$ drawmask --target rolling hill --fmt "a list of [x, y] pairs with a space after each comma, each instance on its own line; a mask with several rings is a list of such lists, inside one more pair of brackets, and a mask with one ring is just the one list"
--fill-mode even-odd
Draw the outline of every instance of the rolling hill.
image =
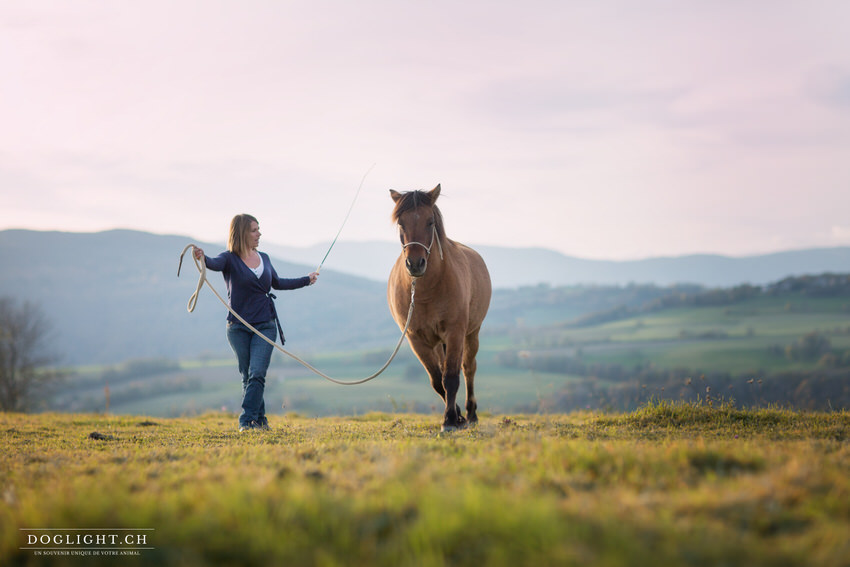
[[[120, 230], [91, 233], [76, 233], [0, 230], [0, 295], [37, 303], [54, 326], [53, 345], [64, 364], [113, 364], [130, 359], [222, 357], [231, 355], [224, 333], [225, 310], [208, 290], [204, 290], [195, 313], [188, 314], [185, 306], [198, 278], [191, 262], [178, 280], [176, 273], [179, 253], [191, 237]], [[850, 248], [799, 251], [742, 259], [697, 256], [629, 262], [600, 262], [568, 258], [551, 251], [479, 247], [490, 268], [496, 289], [484, 330], [510, 329], [520, 322], [542, 323], [569, 320], [624, 304], [635, 306], [671, 291], [625, 284], [644, 281], [657, 286], [676, 281], [694, 281], [714, 287], [724, 282], [768, 283], [790, 275], [845, 270], [850, 264]], [[391, 244], [356, 244], [340, 242], [328, 259], [318, 286], [278, 294], [277, 304], [284, 323], [288, 347], [302, 354], [318, 350], [360, 350], [394, 344], [399, 332], [385, 305], [385, 277], [399, 248]], [[311, 251], [266, 246], [281, 277], [294, 277], [310, 272], [327, 247]], [[595, 284], [583, 289], [552, 289], [581, 282]], [[224, 286], [219, 275], [213, 273], [210, 277], [222, 295]], [[221, 244], [199, 243], [209, 251], [221, 250]], [[362, 273], [350, 274], [356, 257]], [[537, 301], [542, 296], [558, 296], [551, 301]]]
[[[24, 231], [0, 231], [0, 261], [4, 267], [0, 276], [0, 294], [37, 303], [54, 326], [54, 346], [66, 364], [113, 363], [135, 358], [219, 356], [231, 354], [224, 330], [226, 311], [210, 291], [204, 289], [195, 312], [187, 313], [186, 304], [197, 283], [197, 272], [190, 260], [177, 279], [178, 255], [191, 238], [120, 230], [90, 234]], [[336, 348], [360, 348], [375, 341], [395, 340], [398, 331], [386, 308], [385, 285], [325, 269], [320, 284], [298, 290], [277, 293], [277, 306], [283, 321], [288, 346], [304, 351], [332, 345]], [[315, 269], [274, 259], [275, 270], [283, 277], [298, 277]], [[221, 294], [226, 297], [221, 275], [210, 272], [210, 279]], [[222, 249], [220, 244], [198, 243], [210, 251]]]

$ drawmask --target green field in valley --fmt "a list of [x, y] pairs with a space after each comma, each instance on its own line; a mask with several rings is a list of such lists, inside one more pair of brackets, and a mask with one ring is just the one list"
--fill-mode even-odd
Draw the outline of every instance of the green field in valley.
[[[477, 428], [441, 435], [438, 415], [378, 413], [352, 418], [282, 417], [269, 432], [237, 433], [228, 414], [210, 413], [188, 419], [84, 414], [0, 414], [3, 449], [0, 459], [0, 565], [224, 565], [375, 566], [514, 565], [651, 566], [842, 566], [850, 556], [850, 415], [846, 412], [814, 413], [772, 409], [742, 410], [720, 405], [655, 403], [626, 414], [585, 412], [553, 415], [485, 414]], [[111, 546], [39, 539], [48, 527], [61, 534], [104, 533], [123, 538]]]
[[658, 366], [670, 368], [681, 366], [712, 371], [725, 371], [737, 373], [815, 368], [819, 359], [791, 361], [781, 352], [772, 352], [770, 347], [778, 347], [780, 351], [808, 333], [817, 332], [827, 337], [840, 354], [850, 350], [850, 312], [847, 298], [817, 299], [798, 297], [791, 301], [783, 297], [760, 297], [730, 306], [675, 308], [628, 318], [614, 322], [579, 328], [565, 329], [559, 333], [559, 341], [581, 345], [583, 355], [590, 361], [635, 364], [649, 361]]
[[[555, 304], [534, 324], [528, 314], [545, 311], [536, 304], [547, 297], [533, 289], [526, 300], [532, 305], [511, 315], [496, 306], [482, 333], [475, 390], [480, 408], [493, 412], [561, 412], [579, 409], [611, 409], [626, 412], [652, 399], [695, 400], [709, 387], [746, 407], [774, 405], [807, 409], [850, 408], [850, 391], [847, 386], [850, 369], [850, 298], [845, 294], [819, 297], [796, 291], [774, 295], [764, 293], [720, 305], [678, 305], [661, 309], [634, 309], [607, 320], [581, 323], [565, 317], [574, 307]], [[238, 412], [240, 385], [233, 358], [131, 361], [119, 366], [75, 368], [43, 409], [76, 412], [104, 412], [172, 417], [197, 415], [209, 411]], [[440, 403], [420, 365], [406, 344], [385, 373], [370, 383], [350, 388], [331, 384], [283, 355], [276, 354], [267, 380], [266, 401], [269, 412], [281, 415], [293, 412], [305, 416], [358, 415], [374, 411], [431, 413], [441, 411]], [[322, 371], [340, 380], [355, 380], [374, 373], [388, 359], [391, 349], [314, 352], [286, 346]], [[698, 392], [693, 382], [705, 374], [706, 381]]]

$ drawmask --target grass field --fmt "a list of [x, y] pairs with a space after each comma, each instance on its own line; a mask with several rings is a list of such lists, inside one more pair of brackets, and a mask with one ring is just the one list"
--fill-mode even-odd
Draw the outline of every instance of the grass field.
[[[296, 413], [308, 416], [358, 415], [375, 411], [390, 412], [430, 412], [442, 403], [433, 390], [423, 368], [405, 343], [396, 359], [383, 375], [370, 382], [352, 388], [332, 384], [295, 362], [276, 354], [276, 359], [285, 362], [273, 364], [268, 372], [265, 399], [270, 413]], [[184, 361], [176, 370], [119, 383], [110, 383], [110, 411], [114, 413], [169, 417], [190, 416], [214, 410], [236, 411], [240, 402], [241, 384], [233, 359], [206, 361]], [[512, 411], [517, 405], [534, 406], [540, 396], [548, 395], [571, 378], [563, 375], [549, 376], [531, 375], [526, 371], [499, 367], [493, 353], [484, 351], [479, 358], [478, 400], [481, 407], [494, 412]], [[103, 369], [93, 368], [79, 372], [68, 380], [68, 387], [62, 389], [54, 407], [63, 411], [80, 412], [105, 411]], [[390, 352], [345, 352], [304, 356], [309, 362], [332, 377], [343, 380], [352, 380], [371, 375], [388, 359]], [[461, 386], [461, 399], [465, 389]]]
[[808, 333], [816, 332], [826, 336], [839, 357], [850, 348], [850, 313], [846, 297], [833, 298], [779, 297], [762, 296], [728, 306], [674, 308], [637, 315], [611, 322], [579, 327], [557, 326], [537, 334], [530, 346], [545, 349], [546, 343], [557, 344], [565, 353], [574, 353], [578, 348], [585, 363], [618, 364], [628, 368], [650, 363], [659, 368], [688, 368], [696, 372], [727, 372], [737, 374], [809, 370], [817, 367], [818, 360], [792, 361], [771, 351], [783, 349]]
[[[85, 414], [0, 414], [0, 499], [0, 565], [291, 565], [295, 566], [590, 565], [850, 566], [850, 413], [804, 413], [772, 409], [742, 411], [725, 406], [655, 403], [628, 414], [485, 415], [478, 427], [453, 434], [439, 434], [439, 415], [375, 413], [353, 418], [279, 417], [270, 432], [239, 434], [231, 414], [210, 413], [189, 419]], [[26, 536], [42, 529], [146, 530], [145, 549], [119, 557], [57, 555], [57, 549], [35, 551]]]

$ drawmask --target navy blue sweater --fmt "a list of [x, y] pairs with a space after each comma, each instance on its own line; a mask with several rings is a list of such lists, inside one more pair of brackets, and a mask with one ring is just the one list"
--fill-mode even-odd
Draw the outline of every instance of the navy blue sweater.
[[[269, 293], [271, 289], [284, 290], [297, 289], [311, 284], [309, 276], [291, 279], [279, 278], [272, 265], [267, 254], [259, 252], [264, 264], [264, 271], [259, 279], [237, 254], [227, 251], [214, 258], [205, 255], [205, 266], [210, 270], [222, 272], [226, 284], [229, 306], [249, 323], [254, 325], [274, 320], [274, 307]], [[231, 322], [239, 321], [228, 311], [227, 320]]]

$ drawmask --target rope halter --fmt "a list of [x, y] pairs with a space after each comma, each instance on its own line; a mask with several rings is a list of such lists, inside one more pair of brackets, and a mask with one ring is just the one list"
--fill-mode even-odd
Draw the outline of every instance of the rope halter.
[[422, 246], [425, 250], [427, 256], [430, 256], [431, 250], [435, 241], [436, 241], [440, 255], [440, 259], [443, 260], [443, 251], [440, 240], [437, 236], [436, 231], [436, 222], [432, 228], [432, 236], [430, 245], [426, 246], [426, 245], [422, 243], [417, 241], [413, 241], [402, 245], [402, 251], [406, 250], [409, 246], [417, 245]]

